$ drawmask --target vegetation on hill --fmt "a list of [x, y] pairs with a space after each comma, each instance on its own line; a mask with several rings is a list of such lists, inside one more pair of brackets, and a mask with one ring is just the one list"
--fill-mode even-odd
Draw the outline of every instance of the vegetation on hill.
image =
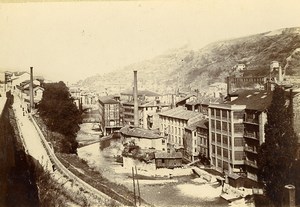
[[218, 82], [224, 82], [226, 77], [231, 71], [232, 67], [239, 63], [244, 63], [247, 67], [246, 75], [254, 76], [255, 75], [268, 75], [270, 62], [276, 60], [280, 62], [283, 68], [285, 68], [288, 75], [300, 75], [299, 57], [299, 53], [296, 48], [300, 48], [300, 28], [289, 28], [245, 37], [212, 43], [199, 50], [194, 50], [187, 47], [171, 50], [160, 56], [144, 61], [127, 66], [122, 70], [110, 73], [104, 76], [97, 75], [82, 81], [81, 84], [88, 87], [99, 88], [99, 84], [104, 84], [109, 80], [114, 80], [114, 83], [127, 83], [128, 89], [132, 81], [132, 69], [138, 70], [138, 75], [139, 81], [143, 82], [143, 87], [160, 92], [159, 88], [165, 90], [162, 92], [170, 91], [174, 92], [174, 89], [178, 87], [181, 89], [187, 88], [196, 89], [200, 89], [211, 83]]
[[80, 128], [79, 125], [82, 121], [81, 113], [74, 103], [74, 101], [70, 94], [67, 86], [62, 82], [54, 83], [45, 84], [45, 88], [42, 99], [38, 106], [38, 111], [41, 117], [46, 125], [51, 131], [60, 133], [65, 136], [60, 140], [61, 148], [61, 152], [68, 153], [77, 153], [78, 142], [76, 140], [76, 135]]
[[291, 170], [296, 157], [297, 143], [297, 137], [294, 131], [292, 121], [292, 113], [290, 103], [287, 107], [285, 92], [281, 87], [276, 87], [274, 91], [272, 101], [267, 113], [267, 122], [265, 126], [265, 143], [262, 144], [259, 151], [258, 162], [258, 174], [259, 178], [265, 185], [266, 194], [275, 206], [282, 206], [283, 194], [284, 186], [292, 182]]

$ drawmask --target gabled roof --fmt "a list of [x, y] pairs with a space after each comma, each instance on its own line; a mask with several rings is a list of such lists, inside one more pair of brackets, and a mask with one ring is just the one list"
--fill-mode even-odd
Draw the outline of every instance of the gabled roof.
[[186, 100], [192, 97], [196, 97], [196, 94], [194, 93], [190, 93], [192, 94], [189, 94], [186, 96], [182, 98], [178, 101], [177, 100], [176, 104]]
[[155, 132], [150, 130], [137, 127], [126, 126], [122, 128], [121, 127], [120, 131], [123, 135], [129, 137], [133, 137], [149, 139], [156, 139], [163, 138], [162, 136]]
[[183, 107], [177, 107], [172, 109], [159, 113], [159, 115], [164, 116], [175, 118], [181, 119], [188, 120], [192, 118], [195, 118], [202, 115], [198, 112], [191, 111], [187, 110]]

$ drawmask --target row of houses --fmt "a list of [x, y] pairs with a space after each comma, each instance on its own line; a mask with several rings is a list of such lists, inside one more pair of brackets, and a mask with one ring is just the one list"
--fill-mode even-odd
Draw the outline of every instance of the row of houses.
[[[29, 109], [30, 101], [30, 73], [26, 72], [10, 72], [6, 71], [8, 72], [1, 72], [0, 86], [1, 92], [6, 93], [4, 92], [9, 90], [20, 97], [21, 100], [26, 104], [23, 106]], [[44, 92], [43, 84], [45, 81], [43, 77], [37, 76], [33, 76], [33, 97], [34, 103], [32, 104], [37, 104], [42, 98], [43, 90]]]

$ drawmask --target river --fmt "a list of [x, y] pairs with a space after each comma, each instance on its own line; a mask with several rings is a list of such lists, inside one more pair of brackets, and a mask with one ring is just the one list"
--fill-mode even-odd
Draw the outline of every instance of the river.
[[[140, 180], [140, 185], [141, 197], [147, 202], [157, 206], [204, 206], [202, 207], [211, 206], [218, 206], [223, 207], [228, 206], [228, 202], [220, 198], [219, 196], [221, 192], [221, 187], [217, 187], [206, 184], [195, 183], [194, 180], [196, 177], [194, 174], [189, 176], [179, 177], [174, 177], [171, 182], [158, 182], [155, 180]], [[105, 177], [114, 182], [123, 184], [130, 189], [133, 190], [132, 180], [129, 176], [130, 174], [124, 170], [120, 163], [117, 163], [113, 157], [107, 156], [107, 152], [104, 152], [99, 149], [99, 143], [95, 143], [78, 149], [78, 156], [86, 160], [90, 166], [101, 172]]]

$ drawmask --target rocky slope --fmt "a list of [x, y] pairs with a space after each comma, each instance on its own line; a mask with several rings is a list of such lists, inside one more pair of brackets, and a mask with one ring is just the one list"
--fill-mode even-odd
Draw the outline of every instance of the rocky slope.
[[198, 50], [193, 50], [186, 47], [171, 50], [157, 57], [130, 65], [121, 70], [113, 72], [103, 76], [97, 75], [81, 81], [81, 85], [93, 88], [107, 87], [107, 84], [123, 84], [127, 87], [130, 87], [132, 82], [132, 70], [138, 70], [138, 74], [140, 85], [144, 88], [158, 92], [165, 91], [173, 91], [177, 88], [185, 89], [189, 88], [194, 89], [198, 88], [200, 89], [214, 82], [223, 82], [226, 77], [237, 63], [244, 63], [247, 67], [247, 75], [266, 75], [269, 71], [269, 63], [274, 60], [278, 60], [289, 75], [300, 75], [300, 40], [300, 28], [286, 28], [240, 38], [214, 42]]

